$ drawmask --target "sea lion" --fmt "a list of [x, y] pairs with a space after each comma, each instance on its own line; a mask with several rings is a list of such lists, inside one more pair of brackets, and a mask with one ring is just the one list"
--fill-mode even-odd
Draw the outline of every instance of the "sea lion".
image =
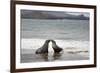
[[41, 47], [36, 50], [36, 54], [41, 54], [48, 53], [48, 44], [50, 41], [51, 40], [46, 40], [42, 47]]
[[63, 49], [58, 46], [54, 40], [49, 40], [52, 41], [52, 47], [54, 51], [54, 53], [60, 53]]

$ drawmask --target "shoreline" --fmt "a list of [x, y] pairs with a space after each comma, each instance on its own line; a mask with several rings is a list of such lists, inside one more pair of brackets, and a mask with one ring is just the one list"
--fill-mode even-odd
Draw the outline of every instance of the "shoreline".
[[[34, 62], [49, 62], [62, 61], [69, 61], [82, 60], [88, 60], [89, 58], [89, 53], [87, 52], [82, 52], [78, 53], [77, 51], [77, 53], [73, 52], [74, 53], [70, 52], [66, 52], [66, 51], [63, 53], [59, 54], [55, 54], [51, 52], [50, 52], [47, 54], [35, 54], [35, 50], [30, 49], [22, 49], [25, 51], [26, 50], [26, 52], [21, 51], [21, 63], [25, 63]], [[23, 52], [23, 53], [22, 54], [22, 52]]]

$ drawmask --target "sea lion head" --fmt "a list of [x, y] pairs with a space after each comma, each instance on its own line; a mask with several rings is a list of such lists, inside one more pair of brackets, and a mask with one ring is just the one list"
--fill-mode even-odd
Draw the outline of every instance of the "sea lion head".
[[53, 40], [50, 40], [51, 42], [56, 44], [57, 43]]
[[50, 41], [51, 40], [46, 40], [45, 43], [49, 43]]

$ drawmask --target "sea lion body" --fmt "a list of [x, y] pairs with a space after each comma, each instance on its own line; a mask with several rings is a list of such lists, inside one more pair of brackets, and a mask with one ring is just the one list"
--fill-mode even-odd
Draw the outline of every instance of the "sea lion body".
[[52, 47], [55, 53], [60, 53], [63, 49], [58, 46], [54, 40], [50, 40], [52, 41]]
[[41, 47], [36, 50], [36, 54], [41, 54], [48, 53], [48, 44], [50, 41], [51, 40], [46, 40], [42, 47]]

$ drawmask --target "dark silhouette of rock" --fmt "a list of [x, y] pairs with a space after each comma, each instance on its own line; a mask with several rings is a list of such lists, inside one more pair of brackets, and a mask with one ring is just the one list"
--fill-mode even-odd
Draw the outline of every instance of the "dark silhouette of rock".
[[54, 51], [54, 53], [60, 53], [63, 49], [58, 46], [54, 40], [51, 40], [52, 44], [52, 47]]
[[42, 47], [41, 47], [36, 50], [36, 54], [41, 54], [48, 53], [48, 44], [50, 41], [51, 40], [46, 40]]

